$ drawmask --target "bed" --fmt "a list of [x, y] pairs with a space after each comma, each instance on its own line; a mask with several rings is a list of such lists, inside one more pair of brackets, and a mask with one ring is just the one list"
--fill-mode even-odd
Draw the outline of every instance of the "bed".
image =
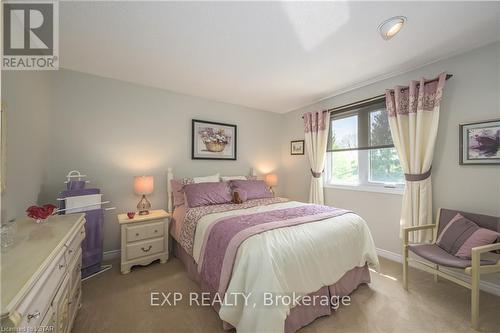
[[224, 329], [236, 328], [236, 332], [294, 332], [318, 318], [332, 313], [332, 308], [337, 308], [341, 302], [341, 297], [349, 295], [361, 284], [370, 282], [369, 266], [378, 269], [378, 261], [372, 237], [365, 221], [353, 212], [337, 208], [308, 204], [276, 197], [252, 199], [239, 204], [228, 203], [186, 208], [187, 205], [177, 205], [174, 210], [171, 182], [174, 178], [172, 169], [168, 170], [168, 209], [173, 212], [170, 234], [173, 238], [173, 252], [184, 264], [190, 278], [198, 282], [202, 290], [210, 295], [211, 303], [223, 322]]

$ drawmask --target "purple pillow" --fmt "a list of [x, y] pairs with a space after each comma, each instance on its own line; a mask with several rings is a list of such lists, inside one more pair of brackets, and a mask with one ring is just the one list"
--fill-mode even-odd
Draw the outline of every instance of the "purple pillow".
[[273, 195], [263, 180], [233, 180], [229, 183], [231, 183], [231, 187], [233, 191], [242, 190], [246, 192], [247, 197], [246, 199], [248, 200], [273, 197]]
[[443, 229], [438, 238], [436, 244], [449, 253], [463, 259], [471, 259], [471, 248], [491, 244], [495, 242], [500, 235], [500, 233], [488, 229], [482, 228], [472, 221], [458, 213]]
[[187, 206], [191, 208], [196, 207], [209, 205], [231, 203], [232, 199], [231, 189], [228, 182], [208, 182], [206, 183], [188, 184], [184, 185], [184, 191], [186, 198]]
[[171, 180], [171, 185], [173, 197], [173, 207], [175, 208], [179, 206], [184, 205], [185, 202], [184, 197], [184, 187], [186, 184], [190, 184], [194, 183], [194, 182], [193, 178], [184, 178], [182, 179], [175, 179]]

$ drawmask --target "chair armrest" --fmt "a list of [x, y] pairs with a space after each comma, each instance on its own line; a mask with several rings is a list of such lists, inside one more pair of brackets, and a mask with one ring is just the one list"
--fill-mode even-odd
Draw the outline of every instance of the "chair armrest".
[[494, 243], [492, 244], [486, 245], [472, 248], [471, 251], [471, 253], [480, 253], [478, 254], [489, 252], [495, 250], [500, 250], [500, 243]]
[[491, 273], [500, 272], [500, 260], [497, 260], [497, 264], [481, 266], [481, 254], [495, 250], [500, 250], [500, 243], [495, 243], [491, 244], [472, 248], [471, 251], [471, 266], [466, 268], [465, 271], [467, 274], [471, 274], [474, 277], [479, 278], [479, 274], [484, 273]]
[[429, 224], [425, 225], [417, 226], [408, 227], [404, 227], [403, 229], [405, 233], [408, 232], [416, 231], [421, 230], [435, 228], [436, 226], [436, 224]]
[[424, 225], [408, 227], [404, 227], [403, 229], [404, 245], [408, 245], [408, 237], [410, 232], [411, 232], [428, 229], [434, 229], [436, 226], [436, 224], [428, 224]]

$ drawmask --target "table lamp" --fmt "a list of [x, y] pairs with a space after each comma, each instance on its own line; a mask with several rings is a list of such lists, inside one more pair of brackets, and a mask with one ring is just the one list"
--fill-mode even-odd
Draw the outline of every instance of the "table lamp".
[[137, 209], [140, 215], [145, 215], [149, 214], [149, 210], [151, 209], [151, 205], [150, 201], [146, 197], [146, 195], [151, 194], [154, 188], [154, 181], [153, 176], [134, 176], [134, 190], [136, 194], [142, 195], [141, 199], [137, 205]]
[[276, 174], [267, 174], [265, 178], [265, 181], [271, 192], [275, 195], [275, 193], [273, 189], [273, 186], [276, 186], [278, 182], [278, 179]]

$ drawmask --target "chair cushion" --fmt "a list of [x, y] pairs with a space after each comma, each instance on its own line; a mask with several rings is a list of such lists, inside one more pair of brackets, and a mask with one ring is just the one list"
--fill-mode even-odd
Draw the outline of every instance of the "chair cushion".
[[441, 232], [437, 240], [436, 244], [448, 253], [463, 259], [471, 259], [471, 248], [494, 243], [500, 235], [500, 233], [492, 230], [481, 228], [474, 222], [465, 217], [459, 213], [457, 213]]
[[[423, 258], [433, 263], [449, 267], [462, 268], [471, 267], [471, 260], [467, 259], [462, 259], [450, 254], [438, 246], [434, 244], [409, 244], [409, 250], [414, 253]], [[496, 260], [491, 260], [485, 259], [481, 261], [481, 265], [491, 265], [496, 263]]]

